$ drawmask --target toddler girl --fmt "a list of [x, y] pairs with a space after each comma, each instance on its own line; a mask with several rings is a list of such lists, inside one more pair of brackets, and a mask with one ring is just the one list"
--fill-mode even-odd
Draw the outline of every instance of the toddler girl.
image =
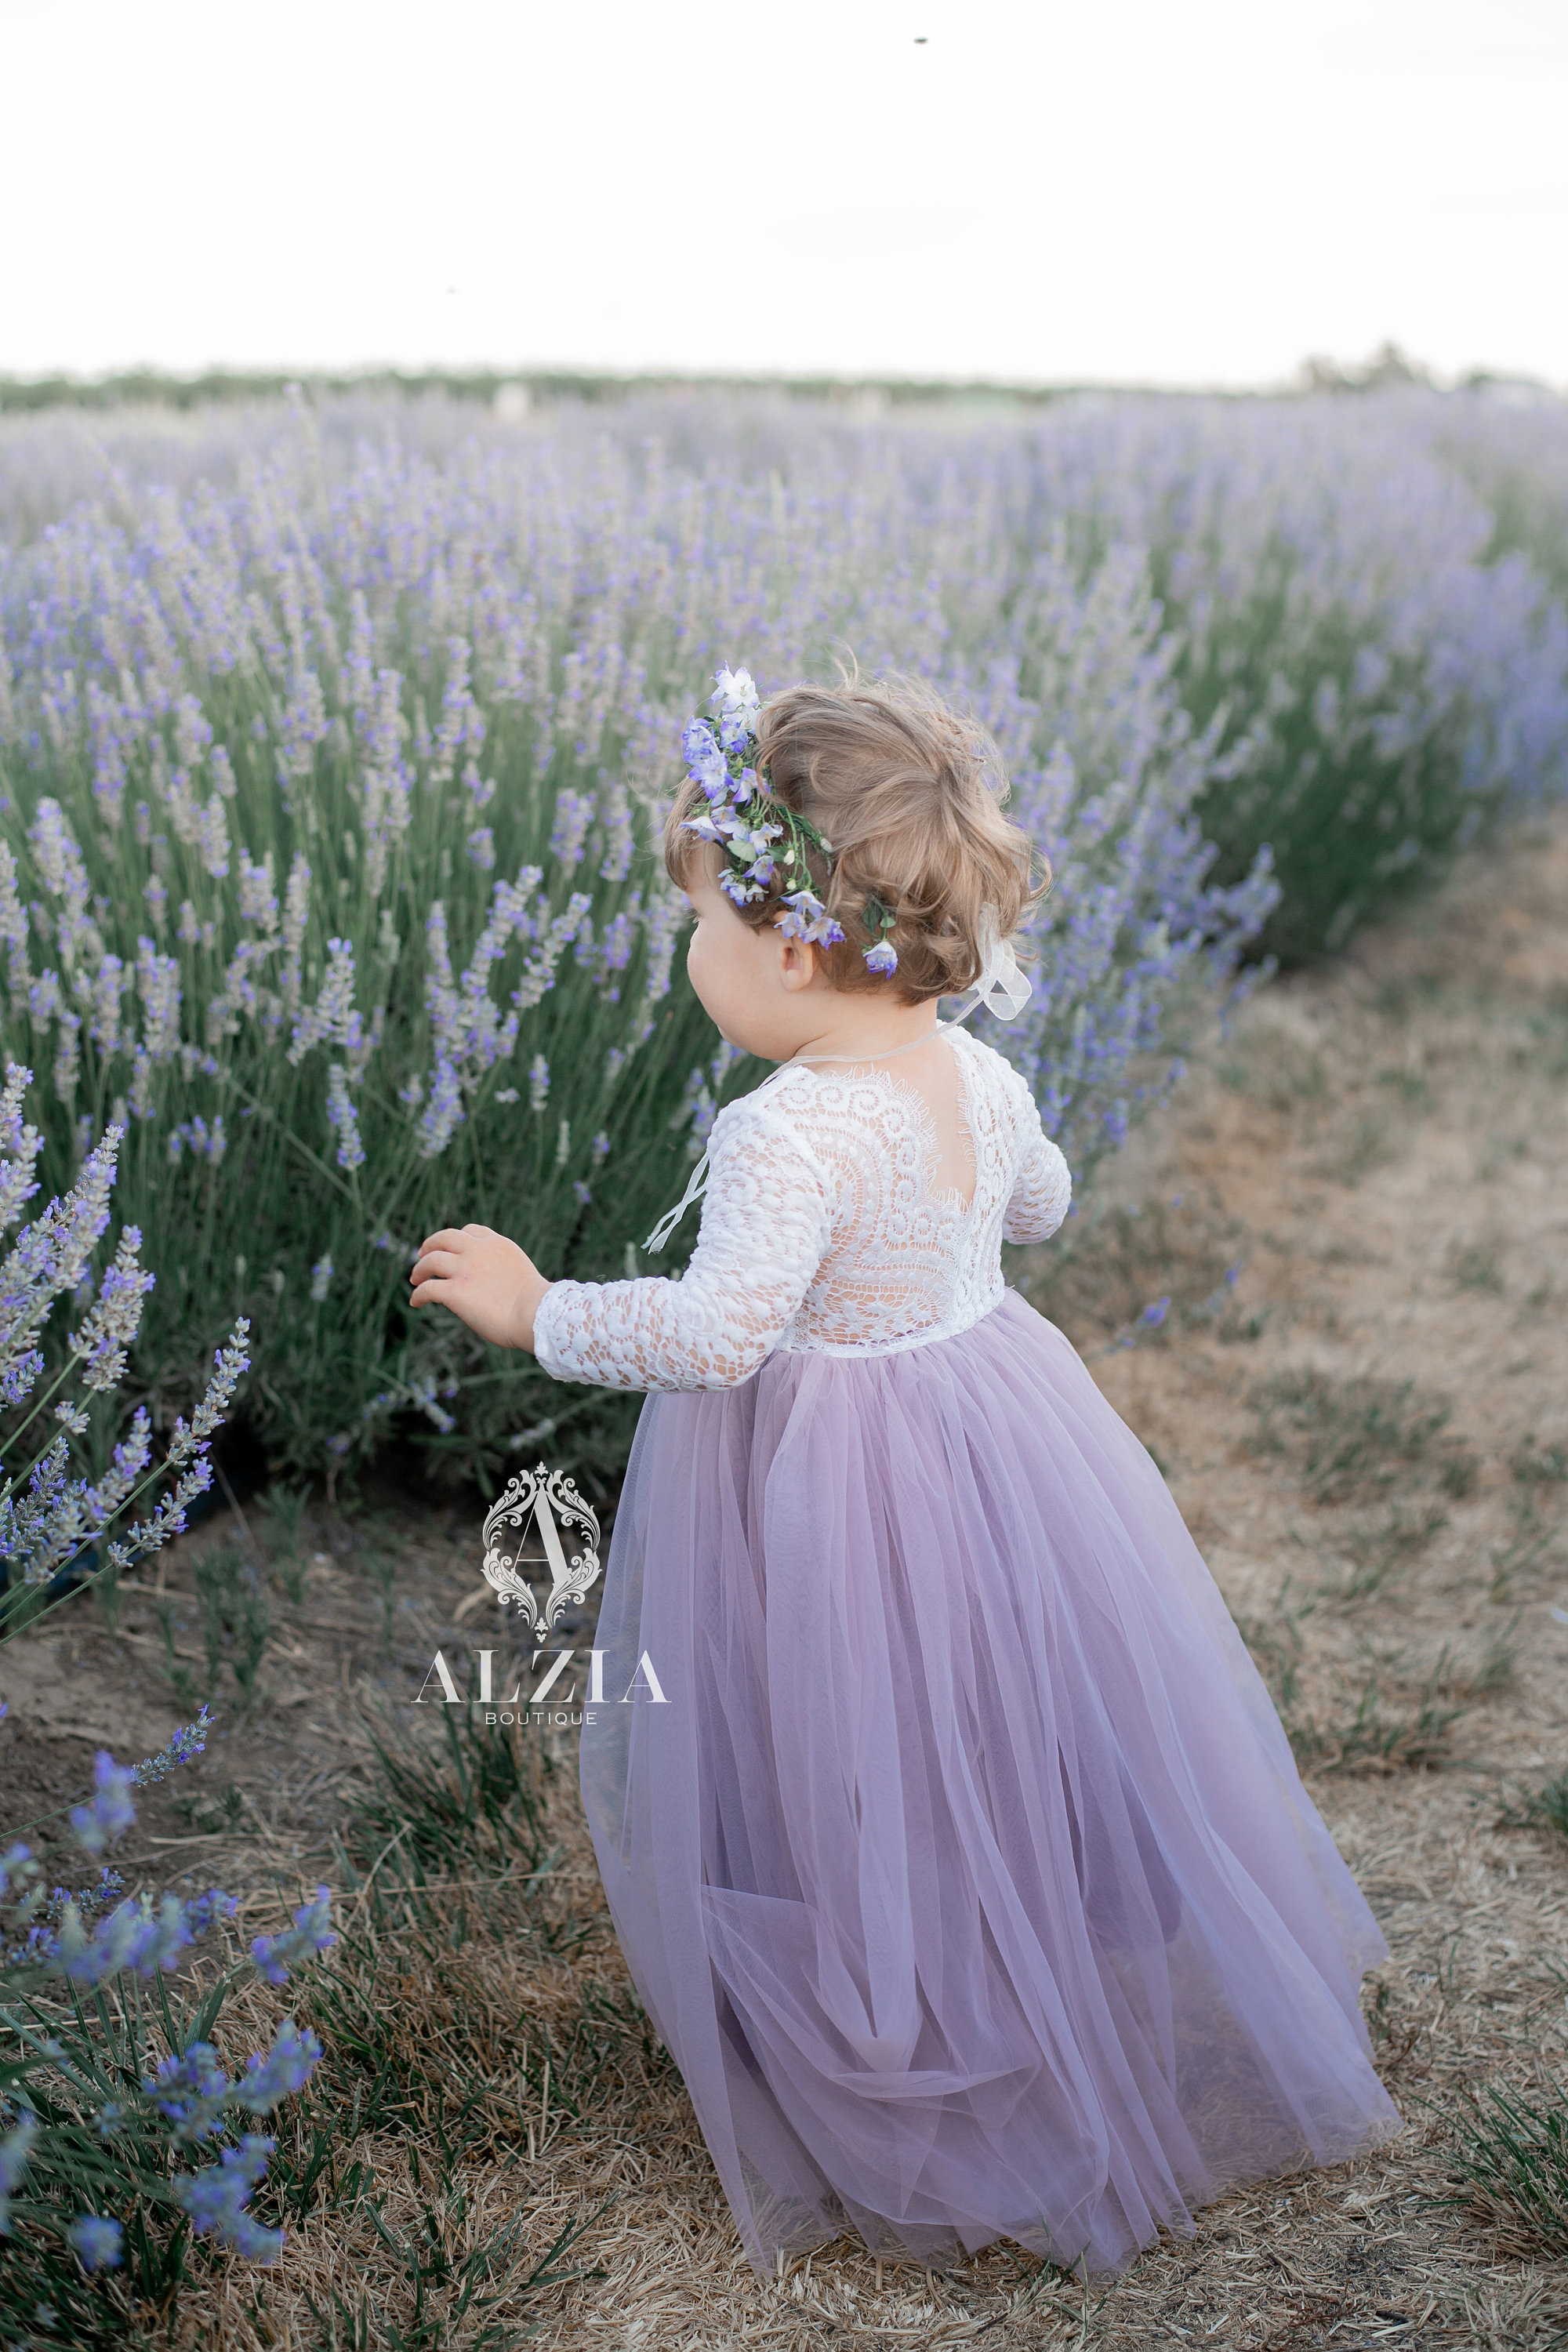
[[910, 681], [794, 688], [759, 706], [746, 673], [721, 672], [715, 720], [687, 729], [690, 773], [668, 814], [663, 858], [697, 918], [687, 969], [723, 1036], [780, 1068], [712, 1121], [699, 1241], [681, 1278], [547, 1282], [516, 1244], [476, 1225], [432, 1236], [413, 1272], [415, 1303], [442, 1302], [495, 1343], [529, 1348], [554, 1378], [647, 1391], [612, 1534], [597, 1636], [608, 1699], [582, 1727], [581, 1788], [612, 1915], [638, 1994], [680, 2071], [754, 2269], [854, 2230], [873, 2252], [934, 2263], [1005, 2236], [1060, 2263], [1111, 2271], [1232, 2185], [1361, 2152], [1400, 2128], [1372, 2062], [1358, 1980], [1386, 1951], [1373, 1918], [1303, 1787], [1265, 1688], [1152, 1457], [1101, 1395], [1070, 1343], [1003, 1280], [999, 1242], [1040, 1243], [1066, 1216], [1070, 1180], [1022, 1078], [1000, 1053], [935, 1013], [938, 997], [974, 988], [1005, 1019], [1028, 992], [1005, 942], [1041, 892], [988, 740]]

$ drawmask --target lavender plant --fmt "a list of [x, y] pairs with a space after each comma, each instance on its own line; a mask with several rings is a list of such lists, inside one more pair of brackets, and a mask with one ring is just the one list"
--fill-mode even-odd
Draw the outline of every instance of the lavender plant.
[[[95, 1279], [91, 1262], [107, 1227], [123, 1129], [112, 1124], [87, 1156], [76, 1184], [23, 1228], [0, 1265], [0, 1642], [12, 1637], [80, 1584], [66, 1573], [101, 1546], [101, 1571], [113, 1577], [184, 1529], [188, 1505], [213, 1482], [209, 1449], [247, 1363], [245, 1319], [237, 1322], [191, 1421], [176, 1417], [162, 1462], [154, 1465], [149, 1409], [139, 1405], [124, 1440], [113, 1444], [101, 1409], [123, 1377], [154, 1276], [139, 1263], [142, 1237], [136, 1226], [124, 1227], [113, 1256]], [[0, 1099], [0, 1231], [18, 1222], [24, 1204], [41, 1189], [32, 1172], [42, 1150], [39, 1130], [22, 1117], [32, 1071], [9, 1062]], [[72, 1447], [93, 1436], [112, 1451], [96, 1476], [73, 1473]], [[80, 1318], [63, 1338], [49, 1332], [52, 1309], [68, 1295]], [[147, 1516], [127, 1522], [126, 1516], [165, 1476], [173, 1481]], [[59, 1394], [74, 1372], [81, 1395]]]
[[[15, 1840], [0, 1858], [0, 2310], [6, 2341], [117, 2342], [139, 2303], [172, 2304], [194, 2235], [255, 2263], [274, 2261], [284, 2238], [251, 2210], [275, 2141], [249, 2127], [305, 2086], [322, 2053], [319, 2039], [284, 2018], [267, 2052], [251, 2052], [243, 2072], [231, 2074], [212, 2036], [230, 1990], [252, 1973], [274, 1985], [336, 1942], [327, 1888], [300, 1906], [282, 1935], [253, 1938], [249, 1958], [226, 1967], [205, 1990], [177, 2003], [173, 1986], [193, 1948], [235, 1915], [236, 1900], [216, 1888], [195, 1898], [130, 1896], [110, 1906], [111, 1873], [86, 1890], [47, 1889], [44, 1869], [26, 1843]], [[156, 1781], [205, 1748], [206, 1709], [160, 1753], [129, 1768], [99, 1752], [91, 1799], [70, 1811], [70, 1841], [95, 1860], [135, 1822], [134, 1790]]]

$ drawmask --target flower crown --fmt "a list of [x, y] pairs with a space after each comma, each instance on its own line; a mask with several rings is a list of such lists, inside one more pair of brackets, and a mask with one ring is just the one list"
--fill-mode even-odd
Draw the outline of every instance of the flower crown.
[[[778, 868], [794, 887], [782, 893], [785, 911], [774, 918], [774, 926], [787, 935], [828, 947], [845, 940], [846, 933], [811, 888], [806, 847], [812, 845], [832, 867], [833, 846], [816, 826], [768, 792], [756, 769], [759, 693], [747, 669], [720, 668], [715, 675], [716, 691], [709, 703], [714, 719], [692, 718], [680, 736], [690, 781], [700, 784], [709, 804], [700, 814], [682, 821], [682, 828], [722, 845], [728, 863], [718, 886], [738, 908], [763, 898]], [[898, 955], [885, 936], [896, 924], [897, 915], [873, 892], [864, 899], [862, 919], [868, 930], [882, 934], [863, 955], [868, 968], [879, 975], [898, 968]], [[771, 845], [777, 840], [785, 844], [776, 856]]]

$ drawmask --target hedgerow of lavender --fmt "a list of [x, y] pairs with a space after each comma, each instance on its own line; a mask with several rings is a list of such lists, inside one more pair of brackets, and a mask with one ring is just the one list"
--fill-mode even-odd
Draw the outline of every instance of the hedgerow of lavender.
[[1011, 462], [1015, 508], [1036, 530], [1068, 517], [1080, 564], [1115, 544], [1141, 548], [1177, 648], [1173, 682], [1195, 726], [1211, 732], [1216, 759], [1193, 805], [1205, 836], [1220, 847], [1216, 877], [1234, 886], [1268, 840], [1281, 888], [1262, 943], [1298, 962], [1332, 951], [1395, 897], [1434, 880], [1454, 853], [1505, 814], [1561, 795], [1568, 785], [1568, 624], [1561, 591], [1568, 562], [1563, 527], [1563, 404], [1544, 403], [1525, 419], [1494, 404], [1410, 389], [1367, 400], [1066, 402], [1046, 425], [1020, 436]]
[[1560, 786], [1568, 711], [1562, 618], [1522, 559], [1490, 561], [1486, 508], [1441, 460], [1434, 420], [1374, 404], [1062, 404], [1026, 427], [858, 427], [752, 405], [631, 404], [623, 416], [475, 433], [473, 413], [335, 413], [213, 426], [223, 478], [165, 492], [126, 478], [115, 511], [82, 505], [0, 564], [0, 929], [13, 1029], [49, 1061], [46, 1156], [58, 1190], [112, 1118], [127, 1125], [122, 1181], [155, 1260], [181, 1269], [147, 1304], [137, 1366], [164, 1388], [186, 1375], [193, 1320], [219, 1297], [252, 1319], [258, 1370], [251, 1405], [273, 1453], [311, 1468], [354, 1463], [394, 1422], [460, 1465], [495, 1467], [520, 1424], [605, 1410], [404, 1310], [406, 1252], [438, 1221], [515, 1224], [551, 1273], [637, 1274], [636, 1241], [676, 1195], [721, 1098], [759, 1075], [720, 1045], [674, 961], [683, 915], [656, 861], [657, 823], [679, 778], [679, 731], [721, 662], [744, 661], [764, 689], [825, 670], [836, 647], [923, 674], [991, 719], [1058, 884], [1036, 923], [1041, 982], [1021, 1023], [977, 1026], [1025, 1069], [1079, 1176], [1171, 1081], [1189, 1007], [1226, 986], [1261, 922], [1328, 942], [1494, 807]]
[[[95, 1284], [91, 1263], [110, 1221], [109, 1202], [124, 1130], [113, 1125], [88, 1156], [76, 1183], [22, 1228], [0, 1265], [0, 1641], [12, 1637], [66, 1596], [50, 1589], [93, 1546], [102, 1546], [103, 1564], [113, 1577], [184, 1529], [188, 1504], [212, 1483], [210, 1446], [247, 1364], [245, 1318], [238, 1319], [190, 1423], [177, 1417], [161, 1464], [153, 1465], [150, 1416], [143, 1405], [99, 1479], [73, 1471], [72, 1445], [89, 1435], [89, 1406], [61, 1391], [74, 1370], [88, 1398], [107, 1398], [121, 1380], [154, 1277], [140, 1262], [142, 1234], [129, 1225]], [[11, 1061], [0, 1097], [0, 1230], [18, 1223], [25, 1204], [40, 1188], [32, 1172], [40, 1152], [40, 1133], [22, 1117], [31, 1071]], [[64, 1339], [51, 1376], [45, 1342], [53, 1308], [68, 1296], [80, 1311], [79, 1322]], [[147, 1515], [124, 1525], [126, 1514], [166, 1475], [174, 1481]], [[45, 1436], [47, 1411], [56, 1433]]]
[[439, 466], [395, 443], [358, 448], [323, 495], [305, 452], [275, 449], [233, 492], [135, 493], [118, 517], [84, 509], [18, 553], [0, 591], [9, 698], [0, 698], [0, 925], [13, 1021], [50, 1060], [47, 1154], [61, 1171], [113, 1120], [127, 1127], [121, 1178], [156, 1261], [181, 1270], [147, 1302], [137, 1366], [150, 1385], [180, 1379], [195, 1317], [221, 1297], [251, 1318], [258, 1370], [250, 1401], [271, 1451], [313, 1469], [357, 1461], [399, 1415], [457, 1461], [479, 1459], [559, 1395], [525, 1360], [499, 1368], [462, 1337], [404, 1317], [410, 1247], [453, 1217], [513, 1224], [527, 1202], [530, 1250], [553, 1272], [637, 1273], [634, 1244], [681, 1187], [684, 1148], [702, 1149], [714, 1087], [754, 1083], [754, 1070], [710, 1069], [712, 1029], [673, 962], [684, 911], [653, 854], [662, 794], [679, 782], [679, 729], [720, 660], [747, 660], [766, 688], [823, 668], [837, 643], [929, 675], [1015, 726], [1023, 803], [1047, 829], [1064, 879], [1047, 922], [1047, 978], [1025, 1053], [1031, 1075], [1052, 1065], [1048, 1116], [1080, 1168], [1121, 1133], [1143, 1056], [1189, 975], [1232, 961], [1268, 884], [1228, 899], [1204, 889], [1189, 806], [1203, 773], [1150, 649], [1156, 620], [1128, 566], [1102, 583], [1013, 560], [991, 503], [879, 457], [858, 474], [804, 446], [789, 479], [768, 483], [722, 462], [700, 474], [647, 450], [566, 440], [450, 451]]

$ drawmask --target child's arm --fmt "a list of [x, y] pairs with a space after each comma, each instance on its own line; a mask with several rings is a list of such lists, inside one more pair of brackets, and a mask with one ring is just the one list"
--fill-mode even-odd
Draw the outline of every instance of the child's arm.
[[[473, 1284], [449, 1291], [438, 1276], [435, 1297], [499, 1344], [530, 1346], [542, 1369], [557, 1379], [628, 1390], [699, 1390], [736, 1386], [757, 1369], [789, 1324], [830, 1244], [830, 1189], [815, 1158], [777, 1116], [743, 1099], [721, 1110], [710, 1129], [700, 1238], [683, 1276], [599, 1283], [565, 1280], [546, 1284], [521, 1251], [481, 1228], [464, 1229], [475, 1234]], [[505, 1339], [504, 1330], [521, 1331], [526, 1315], [528, 1337]]]
[[1038, 1110], [1025, 1078], [1001, 1057], [1014, 1109], [1014, 1126], [1019, 1154], [1014, 1187], [1004, 1218], [1003, 1237], [1015, 1244], [1038, 1242], [1056, 1233], [1068, 1214], [1072, 1191], [1070, 1172], [1059, 1148], [1045, 1135]]

